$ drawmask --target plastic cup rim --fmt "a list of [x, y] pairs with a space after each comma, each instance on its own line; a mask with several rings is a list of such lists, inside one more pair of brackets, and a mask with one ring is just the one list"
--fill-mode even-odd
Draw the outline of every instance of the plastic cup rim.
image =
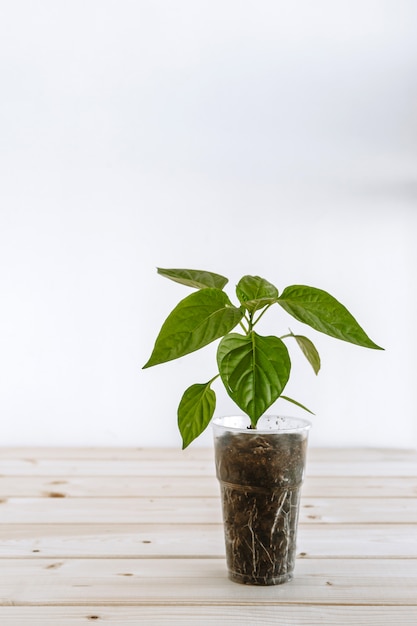
[[[271, 428], [262, 428], [250, 429], [248, 428], [250, 421], [246, 415], [230, 415], [218, 416], [212, 420], [212, 427], [221, 429], [225, 431], [232, 431], [238, 433], [245, 433], [250, 435], [261, 434], [270, 434], [274, 433], [278, 434], [289, 433], [296, 433], [309, 431], [312, 425], [310, 421], [303, 418], [296, 417], [285, 415], [266, 414], [261, 417], [260, 420], [267, 418], [271, 420], [290, 420], [295, 426]], [[236, 419], [247, 420], [247, 425], [241, 427], [223, 423], [227, 420], [231, 420]]]

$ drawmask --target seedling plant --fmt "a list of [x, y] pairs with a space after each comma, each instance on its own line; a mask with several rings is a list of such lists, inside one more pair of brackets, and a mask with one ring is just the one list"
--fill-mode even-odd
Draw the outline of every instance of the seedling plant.
[[233, 304], [224, 289], [229, 279], [214, 272], [188, 269], [156, 269], [160, 275], [196, 290], [181, 300], [165, 320], [158, 335], [151, 355], [144, 368], [177, 359], [202, 348], [214, 341], [220, 339], [217, 351], [217, 373], [207, 382], [193, 384], [184, 392], [178, 407], [178, 423], [184, 449], [203, 432], [213, 417], [216, 405], [216, 394], [211, 385], [220, 377], [228, 394], [235, 403], [250, 418], [250, 428], [256, 429], [258, 420], [277, 399], [281, 398], [311, 412], [308, 408], [283, 393], [289, 379], [291, 370], [291, 360], [285, 341], [295, 341], [316, 373], [320, 371], [320, 356], [312, 341], [305, 336], [289, 331], [280, 336], [263, 336], [254, 329], [267, 311], [278, 305], [295, 319], [326, 335], [364, 347], [381, 350], [368, 336], [345, 306], [328, 293], [318, 288], [302, 285], [294, 285], [284, 288], [281, 293], [272, 283], [258, 276], [244, 275], [236, 285], [237, 304]]

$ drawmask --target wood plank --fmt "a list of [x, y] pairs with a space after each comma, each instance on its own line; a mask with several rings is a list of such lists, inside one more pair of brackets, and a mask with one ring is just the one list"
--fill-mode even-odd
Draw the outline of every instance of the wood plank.
[[73, 524], [84, 523], [161, 523], [165, 524], [176, 523], [221, 523], [221, 507], [219, 498], [201, 498], [95, 498], [93, 502], [85, 498], [12, 498], [4, 499], [0, 505], [0, 526], [4, 523], [66, 523], [69, 519]]
[[[108, 449], [108, 458], [104, 455], [89, 449], [63, 449], [61, 457], [58, 449], [51, 449], [49, 457], [44, 449], [10, 450], [4, 447], [0, 452], [0, 476], [100, 476], [214, 476], [214, 468], [213, 451], [206, 448], [182, 451], [168, 448], [156, 450], [147, 449], [137, 450], [128, 450], [125, 455], [120, 449]], [[313, 449], [308, 453], [307, 476], [386, 476], [389, 464], [389, 476], [417, 476], [417, 452], [413, 450], [383, 450]], [[20, 456], [15, 456], [19, 452], [25, 453]]]
[[338, 462], [316, 462], [312, 461], [307, 464], [306, 474], [312, 476], [355, 476], [360, 477], [371, 476], [412, 477], [417, 477], [417, 462], [413, 460], [411, 461], [397, 461], [389, 462], [383, 461], [377, 462], [364, 462], [350, 463], [349, 461], [337, 463]]
[[[7, 524], [0, 526], [0, 557], [25, 558], [29, 557], [86, 558], [144, 558], [174, 557], [195, 558], [224, 558], [223, 528], [221, 524], [197, 525], [172, 524], [168, 526], [159, 524], [68, 524]], [[298, 541], [299, 558], [417, 558], [417, 525], [329, 525], [299, 524]]]
[[197, 525], [172, 524], [168, 525], [113, 524], [72, 524], [49, 525], [40, 524], [36, 525], [21, 524], [3, 525], [0, 528], [0, 557], [14, 556], [19, 557], [25, 556], [94, 557], [127, 557], [132, 558], [153, 557], [181, 557], [188, 558], [196, 556], [224, 558], [223, 528], [221, 524]]
[[185, 459], [179, 460], [154, 459], [151, 461], [146, 459], [118, 460], [111, 460], [100, 459], [96, 460], [84, 459], [37, 459], [32, 457], [23, 459], [0, 459], [0, 476], [50, 476], [57, 477], [69, 475], [76, 476], [166, 476], [175, 475], [214, 476], [215, 472], [213, 460], [200, 460], [192, 461]]
[[64, 626], [102, 620], [107, 623], [186, 624], [232, 624], [343, 625], [417, 624], [417, 452], [413, 450], [310, 449], [300, 520], [295, 580], [285, 586], [266, 588], [240, 586], [227, 581], [218, 484], [214, 475], [213, 450], [194, 447], [184, 452], [178, 449], [66, 449], [30, 448], [0, 449], [0, 542], [0, 623], [12, 626], [58, 624]]
[[308, 558], [362, 558], [375, 557], [388, 558], [392, 557], [411, 558], [417, 558], [417, 525], [343, 525], [324, 525], [300, 524], [298, 530], [297, 545], [299, 549], [299, 557]]
[[[136, 476], [62, 476], [58, 478], [39, 476], [2, 476], [0, 480], [0, 499], [14, 496], [23, 497], [136, 497], [140, 496], [151, 497], [197, 497], [202, 495], [219, 498], [220, 490], [217, 479], [213, 476], [150, 476], [143, 480]], [[376, 497], [417, 497], [417, 477], [385, 477], [307, 476], [303, 486], [303, 496], [308, 497]]]
[[176, 606], [174, 611], [172, 606], [106, 606], [98, 605], [77, 607], [71, 606], [26, 606], [0, 607], [0, 623], [4, 626], [75, 626], [104, 623], [108, 626], [122, 626], [144, 624], [148, 626], [197, 626], [217, 626], [221, 625], [234, 626], [333, 626], [389, 626], [397, 625], [406, 626], [416, 626], [416, 610], [414, 606], [335, 606], [302, 604], [298, 606], [291, 605], [267, 606], [258, 603], [254, 606], [237, 606], [232, 604], [217, 606]]
[[[197, 497], [203, 494], [207, 497], [220, 497], [220, 488], [217, 479], [213, 476], [150, 476], [144, 480], [136, 476], [62, 476], [57, 479], [41, 476], [5, 476], [0, 478], [0, 498], [6, 498], [14, 496], [23, 497], [81, 497], [85, 498], [106, 497], [130, 497], [135, 498], [140, 496], [151, 497], [157, 496], [172, 497]], [[410, 477], [408, 487], [403, 487], [403, 493], [410, 496], [413, 492], [413, 479]], [[382, 479], [382, 486], [386, 479]]]
[[[0, 459], [0, 476], [49, 476], [57, 478], [63, 476], [140, 476], [144, 477], [153, 476], [215, 476], [214, 460], [177, 460], [156, 459], [118, 460], [58, 459], [54, 460], [46, 459], [27, 458], [25, 459]], [[309, 461], [307, 465], [306, 476], [388, 476], [397, 477], [408, 476], [417, 477], [417, 462], [405, 460], [403, 461], [393, 461], [388, 464], [384, 461], [350, 463], [349, 461], [343, 462]]]
[[[11, 498], [3, 499], [0, 504], [0, 525], [6, 523], [35, 523], [54, 524], [65, 523], [70, 520], [74, 523], [149, 523], [219, 524], [222, 520], [220, 498], [166, 498], [162, 497], [148, 498], [95, 498], [92, 504], [88, 498], [53, 498]], [[343, 498], [303, 498], [300, 510], [300, 523], [356, 524], [417, 523], [417, 499], [397, 497], [394, 501], [388, 498], [351, 498], [347, 500]]]
[[363, 560], [347, 559], [302, 559], [298, 561], [294, 580], [285, 585], [262, 588], [232, 583], [226, 578], [225, 562], [220, 559], [80, 559], [63, 560], [51, 559], [2, 559], [0, 563], [0, 596], [2, 605], [86, 605], [91, 604], [135, 606], [140, 605], [216, 605], [251, 605], [259, 603], [263, 605], [302, 604], [397, 605], [413, 606], [417, 612], [417, 559], [367, 560], [365, 569]]
[[[193, 445], [185, 450], [173, 447], [160, 448], [148, 447], [58, 447], [0, 446], [0, 459], [26, 459], [30, 461], [45, 459], [60, 460], [133, 460], [191, 460], [196, 461], [213, 459], [213, 447], [201, 447]], [[310, 446], [308, 450], [308, 458], [312, 461], [340, 462], [345, 463], [370, 462], [417, 461], [417, 450], [413, 448], [375, 448], [357, 447], [353, 448], [339, 447], [314, 447]]]

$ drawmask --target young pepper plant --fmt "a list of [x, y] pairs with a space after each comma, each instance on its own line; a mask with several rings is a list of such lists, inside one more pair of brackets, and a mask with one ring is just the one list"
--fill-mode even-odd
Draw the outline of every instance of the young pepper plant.
[[290, 376], [291, 360], [284, 339], [294, 339], [317, 374], [320, 368], [320, 357], [313, 343], [307, 337], [290, 332], [280, 337], [259, 335], [254, 329], [266, 311], [277, 304], [298, 321], [332, 337], [365, 347], [380, 350], [384, 349], [373, 342], [346, 308], [327, 292], [313, 287], [298, 285], [286, 287], [280, 295], [276, 286], [258, 276], [243, 276], [236, 286], [236, 295], [240, 306], [233, 305], [224, 289], [229, 280], [219, 274], [198, 270], [157, 268], [160, 275], [197, 290], [180, 301], [164, 322], [158, 335], [151, 355], [144, 368], [170, 361], [185, 356], [220, 338], [217, 353], [218, 372], [208, 382], [193, 384], [184, 393], [178, 406], [178, 424], [183, 442], [183, 449], [202, 433], [212, 419], [216, 404], [216, 396], [211, 384], [220, 377], [228, 394], [243, 412], [249, 416], [252, 428], [256, 428], [258, 420], [273, 403], [280, 397], [301, 407], [311, 413], [304, 405], [282, 394]]

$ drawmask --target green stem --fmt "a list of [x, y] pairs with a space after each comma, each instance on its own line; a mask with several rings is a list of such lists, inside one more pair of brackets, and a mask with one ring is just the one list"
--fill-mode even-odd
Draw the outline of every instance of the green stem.
[[254, 314], [252, 311], [249, 315], [249, 324], [248, 333], [246, 334], [250, 335], [249, 334], [252, 330], [254, 325], [253, 318]]
[[248, 330], [244, 325], [241, 320], [239, 323], [239, 324], [247, 336], [248, 333]]
[[267, 310], [273, 305], [269, 304], [264, 308], [258, 317], [253, 323], [253, 326], [259, 322], [259, 321]]

